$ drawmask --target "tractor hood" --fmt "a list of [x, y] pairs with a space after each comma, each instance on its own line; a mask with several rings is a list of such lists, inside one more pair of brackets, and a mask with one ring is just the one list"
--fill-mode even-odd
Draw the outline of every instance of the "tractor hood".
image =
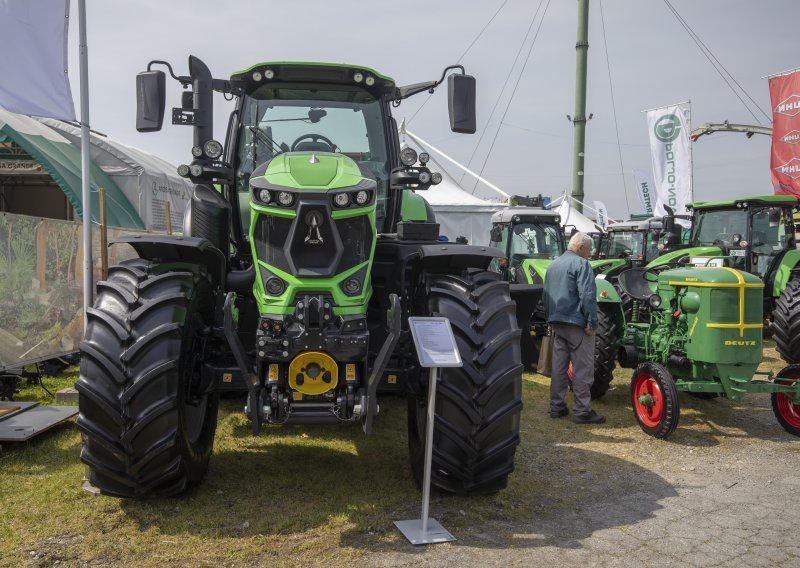
[[356, 187], [364, 181], [364, 176], [356, 163], [350, 158], [341, 154], [322, 152], [289, 152], [277, 156], [254, 171], [251, 177], [251, 182], [255, 182], [258, 178], [262, 178], [269, 186], [286, 187], [296, 189], [303, 189], [324, 190]]
[[676, 285], [694, 287], [716, 286], [721, 287], [736, 287], [744, 285], [750, 287], [763, 286], [762, 280], [755, 275], [730, 268], [718, 267], [694, 267], [692, 268], [680, 268], [661, 272], [658, 277], [659, 285]]

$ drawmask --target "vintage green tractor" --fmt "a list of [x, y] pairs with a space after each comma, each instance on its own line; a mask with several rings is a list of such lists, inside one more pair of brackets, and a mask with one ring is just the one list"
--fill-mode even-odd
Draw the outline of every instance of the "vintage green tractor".
[[747, 393], [771, 393], [773, 410], [780, 424], [790, 433], [800, 436], [800, 365], [790, 365], [774, 376], [770, 373], [759, 373], [757, 369], [762, 359], [762, 298], [764, 283], [756, 275], [726, 267], [664, 269], [660, 268], [633, 268], [620, 274], [620, 282], [635, 299], [650, 305], [650, 323], [629, 323], [619, 348], [619, 362], [622, 367], [635, 368], [631, 381], [630, 398], [636, 419], [646, 433], [664, 439], [675, 430], [680, 416], [679, 390], [705, 397], [723, 396], [736, 401]]
[[[83, 461], [89, 465], [89, 481], [106, 494], [128, 497], [177, 495], [203, 479], [212, 453], [220, 390], [239, 387], [247, 390], [246, 412], [255, 435], [265, 425], [327, 422], [361, 424], [368, 434], [378, 411], [377, 390], [399, 392], [408, 396], [408, 439], [412, 473], [419, 482], [423, 471], [428, 373], [419, 368], [407, 324], [407, 316], [444, 316], [450, 319], [464, 366], [443, 370], [435, 410], [433, 485], [453, 493], [489, 493], [503, 488], [514, 468], [521, 406], [520, 334], [508, 285], [487, 266], [500, 252], [491, 248], [438, 242], [438, 224], [429, 221], [423, 204], [415, 214], [416, 221], [402, 221], [411, 189], [424, 190], [442, 178], [425, 167], [426, 156], [401, 147], [391, 109], [418, 92], [431, 92], [447, 77], [452, 131], [475, 132], [475, 81], [459, 66], [447, 68], [439, 80], [399, 88], [390, 78], [364, 67], [341, 64], [273, 62], [254, 65], [225, 80], [215, 79], [200, 59], [189, 57], [189, 76], [170, 75], [185, 87], [182, 108], [172, 109], [172, 123], [194, 126], [193, 161], [177, 170], [197, 184], [185, 216], [182, 236], [144, 235], [120, 239], [133, 247], [141, 258], [110, 268], [108, 279], [98, 283], [95, 306], [89, 310], [78, 383]], [[152, 69], [137, 76], [138, 130], [159, 131], [163, 119], [166, 74]], [[224, 145], [212, 137], [213, 92], [234, 101]]]
[[795, 227], [793, 216], [800, 204], [798, 197], [770, 195], [716, 202], [703, 202], [690, 204], [693, 222], [688, 246], [660, 256], [647, 266], [652, 267], [683, 264], [717, 264], [745, 271], [761, 278], [764, 283], [762, 303], [767, 331], [771, 333], [780, 354], [788, 363], [800, 363], [800, 251], [796, 247]]
[[[494, 261], [491, 267], [502, 275], [503, 279], [512, 283], [512, 287], [519, 296], [524, 288], [542, 289], [547, 269], [552, 261], [566, 250], [559, 213], [543, 208], [541, 196], [529, 198], [515, 196], [512, 202], [518, 204], [493, 213], [490, 246], [499, 249], [505, 256]], [[614, 347], [625, 324], [620, 297], [611, 284], [599, 277], [596, 281], [599, 307], [595, 359], [595, 379], [591, 390], [593, 398], [599, 398], [607, 392], [616, 366]], [[530, 309], [518, 308], [518, 323], [523, 332], [521, 339], [523, 363], [530, 369], [534, 369], [538, 360], [542, 337], [548, 332], [540, 291]]]

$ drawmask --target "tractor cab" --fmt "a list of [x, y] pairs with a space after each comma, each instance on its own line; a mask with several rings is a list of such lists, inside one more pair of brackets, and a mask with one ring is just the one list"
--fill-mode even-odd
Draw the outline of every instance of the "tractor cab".
[[694, 224], [690, 238], [689, 249], [712, 247], [718, 250], [695, 257], [695, 263], [714, 260], [715, 253], [724, 265], [754, 274], [764, 279], [772, 276], [780, 258], [789, 250], [795, 248], [795, 229], [793, 215], [799, 200], [792, 196], [766, 196], [718, 203], [700, 203], [692, 204]]
[[530, 204], [525, 206], [512, 206], [494, 214], [491, 219], [490, 246], [498, 248], [505, 254], [504, 258], [496, 259], [492, 267], [503, 274], [505, 280], [517, 283], [542, 283], [543, 273], [549, 263], [565, 251], [565, 244], [560, 222], [560, 215], [556, 212], [542, 208], [542, 197], [533, 198], [512, 198], [512, 202], [522, 202]]

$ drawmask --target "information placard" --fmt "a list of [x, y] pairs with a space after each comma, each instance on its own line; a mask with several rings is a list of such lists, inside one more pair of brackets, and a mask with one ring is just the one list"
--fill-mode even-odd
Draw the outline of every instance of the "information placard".
[[443, 317], [409, 317], [409, 324], [415, 346], [421, 366], [426, 368], [439, 367], [461, 367], [462, 363], [456, 342], [448, 319]]

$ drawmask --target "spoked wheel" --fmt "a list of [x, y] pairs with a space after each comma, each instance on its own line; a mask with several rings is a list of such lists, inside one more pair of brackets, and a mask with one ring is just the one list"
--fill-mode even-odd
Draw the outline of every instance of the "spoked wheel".
[[[773, 392], [771, 398], [773, 411], [778, 421], [787, 432], [796, 436], [800, 436], [800, 405], [794, 402], [791, 393], [783, 392]], [[775, 382], [779, 384], [794, 384], [796, 381], [784, 380], [780, 379], [796, 379], [800, 380], [800, 364], [791, 365], [781, 370], [778, 374]]]
[[662, 365], [651, 362], [641, 363], [635, 370], [631, 380], [631, 402], [637, 422], [646, 433], [658, 438], [666, 438], [674, 431], [678, 423], [680, 414], [678, 392], [671, 375]]

